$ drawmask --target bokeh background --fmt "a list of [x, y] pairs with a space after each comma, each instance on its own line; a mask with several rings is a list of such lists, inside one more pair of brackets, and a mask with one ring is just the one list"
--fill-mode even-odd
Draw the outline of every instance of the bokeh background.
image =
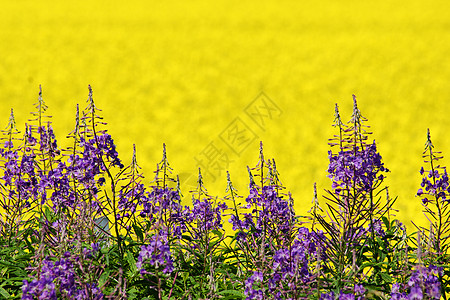
[[398, 196], [399, 218], [411, 229], [410, 219], [425, 225], [419, 198], [414, 197], [420, 183], [419, 169], [423, 165], [421, 156], [426, 138], [426, 129], [430, 128], [434, 144], [444, 155], [443, 166], [450, 163], [449, 115], [450, 97], [450, 5], [448, 1], [232, 1], [51, 1], [19, 0], [2, 2], [0, 13], [0, 114], [2, 127], [7, 125], [10, 107], [14, 108], [18, 126], [22, 130], [37, 99], [40, 84], [61, 147], [66, 145], [65, 136], [73, 129], [76, 103], [85, 108], [89, 84], [93, 86], [95, 103], [100, 108], [123, 161], [127, 164], [131, 161], [132, 145], [136, 143], [138, 160], [149, 183], [152, 179], [155, 166], [162, 158], [162, 144], [166, 143], [170, 163], [183, 182], [182, 190], [187, 200], [199, 166], [203, 166], [206, 185], [210, 193], [222, 197], [225, 193], [225, 170], [229, 170], [239, 193], [246, 197], [248, 180], [246, 165], [254, 166], [258, 159], [259, 140], [263, 141], [265, 155], [276, 159], [282, 182], [292, 193], [298, 214], [307, 214], [313, 195], [313, 184], [317, 181], [319, 200], [323, 203], [322, 192], [332, 184], [326, 176], [328, 140], [334, 132], [332, 126], [334, 106], [338, 102], [343, 120], [351, 118], [352, 94], [356, 94], [362, 114], [368, 119], [386, 166], [391, 170], [387, 182], [391, 197]]

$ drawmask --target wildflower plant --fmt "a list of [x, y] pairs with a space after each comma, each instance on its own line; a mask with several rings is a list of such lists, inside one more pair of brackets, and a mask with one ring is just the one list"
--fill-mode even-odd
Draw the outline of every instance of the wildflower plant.
[[381, 184], [387, 171], [377, 150], [376, 142], [368, 143], [368, 138], [371, 133], [367, 131], [369, 127], [364, 123], [368, 120], [363, 117], [357, 105], [356, 97], [353, 95], [353, 112], [350, 120], [346, 125], [342, 122], [337, 104], [335, 108], [335, 117], [333, 126], [340, 132], [330, 140], [330, 146], [339, 148], [337, 152], [329, 151], [329, 161], [328, 176], [332, 181], [332, 189], [328, 191], [326, 196], [328, 212], [326, 216], [316, 212], [314, 217], [323, 228], [326, 234], [323, 240], [324, 246], [324, 253], [328, 260], [324, 262], [328, 274], [325, 278], [325, 283], [335, 290], [336, 295], [346, 286], [353, 282], [358, 284], [362, 283], [369, 284], [372, 289], [379, 291], [392, 281], [388, 264], [383, 263], [390, 252], [390, 245], [385, 243], [386, 237], [384, 228], [390, 228], [389, 221], [386, 217], [394, 201], [382, 203], [381, 192], [386, 189]]
[[[426, 246], [425, 260], [436, 263], [440, 267], [445, 268], [439, 274], [438, 278], [440, 283], [443, 287], [447, 287], [449, 281], [450, 271], [449, 266], [450, 262], [449, 243], [450, 237], [449, 233], [450, 227], [450, 189], [449, 180], [446, 168], [439, 165], [439, 160], [443, 159], [441, 152], [434, 151], [434, 146], [431, 140], [430, 130], [428, 128], [427, 133], [427, 140], [425, 144], [425, 149], [423, 153], [424, 163], [429, 165], [427, 169], [421, 168], [420, 173], [422, 177], [421, 187], [418, 189], [417, 194], [420, 198], [422, 202], [424, 214], [429, 222], [429, 228], [418, 228], [423, 234]], [[447, 299], [446, 292], [450, 292], [450, 290], [445, 289], [443, 295], [444, 299]]]
[[439, 153], [434, 151], [429, 132], [424, 155], [428, 168], [420, 171], [424, 179], [418, 192], [430, 223], [429, 229], [420, 227], [415, 239], [395, 217], [393, 205], [396, 199], [390, 197], [383, 180], [387, 171], [375, 142], [369, 142], [370, 132], [354, 98], [352, 115], [348, 123], [343, 124], [336, 104], [334, 125], [339, 132], [330, 141], [328, 175], [331, 180], [331, 189], [324, 194], [325, 204], [319, 203], [319, 195], [314, 187], [313, 206], [307, 215], [296, 215], [293, 198], [283, 185], [274, 159], [267, 159], [260, 144], [258, 162], [254, 168], [247, 167], [249, 190], [239, 195], [227, 170], [225, 197], [209, 195], [200, 168], [196, 188], [183, 196], [179, 180], [169, 162], [165, 143], [161, 162], [157, 163], [154, 180], [148, 183], [138, 163], [136, 145], [128, 165], [119, 157], [113, 137], [105, 130], [106, 124], [94, 102], [92, 89], [89, 85], [86, 109], [81, 110], [77, 104], [74, 130], [67, 135], [71, 145], [63, 149], [59, 148], [40, 88], [34, 111], [22, 134], [17, 128], [13, 111], [0, 139], [0, 298], [13, 299], [299, 299], [438, 299], [448, 292], [449, 264], [448, 241], [449, 213], [448, 202], [450, 189], [446, 169], [438, 165]]

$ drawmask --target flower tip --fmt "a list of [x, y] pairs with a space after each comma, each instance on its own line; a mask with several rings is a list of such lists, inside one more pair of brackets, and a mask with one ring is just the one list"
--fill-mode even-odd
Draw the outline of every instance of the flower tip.
[[353, 101], [354, 103], [355, 108], [357, 105], [356, 95], [354, 94], [352, 94]]

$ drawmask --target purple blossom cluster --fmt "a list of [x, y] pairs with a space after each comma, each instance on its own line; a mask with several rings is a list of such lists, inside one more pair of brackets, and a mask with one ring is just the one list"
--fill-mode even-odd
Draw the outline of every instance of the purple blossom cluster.
[[167, 211], [176, 211], [182, 209], [179, 203], [180, 201], [180, 197], [178, 191], [172, 189], [167, 187], [163, 188], [156, 187], [145, 197], [141, 197], [139, 204], [143, 207], [140, 213], [142, 217], [152, 218], [161, 214]]
[[[39, 151], [45, 151], [49, 153], [46, 159], [42, 162], [46, 168], [37, 168], [37, 160], [40, 156], [29, 144], [21, 156], [17, 149], [12, 149], [11, 143], [7, 142], [7, 148], [0, 149], [0, 155], [5, 161], [2, 179], [6, 187], [11, 186], [9, 197], [19, 197], [29, 205], [34, 201], [38, 201], [42, 205], [50, 200], [55, 210], [67, 207], [71, 207], [75, 204], [76, 192], [71, 185], [72, 177], [93, 195], [98, 194], [98, 185], [102, 185], [105, 181], [104, 177], [100, 176], [105, 170], [102, 160], [104, 156], [113, 165], [123, 167], [120, 161], [111, 136], [106, 133], [88, 141], [81, 140], [80, 145], [84, 150], [81, 155], [71, 155], [66, 163], [55, 159], [59, 153], [51, 126], [46, 129], [40, 126], [38, 130], [41, 136]], [[28, 141], [32, 140], [31, 131], [28, 135]], [[51, 162], [47, 161], [49, 157], [56, 160]]]
[[372, 231], [372, 227], [375, 234], [376, 235], [380, 237], [385, 237], [386, 235], [385, 231], [383, 228], [383, 224], [382, 220], [378, 219], [374, 220], [373, 220], [372, 224], [369, 224], [368, 229], [367, 231], [370, 232]]
[[420, 173], [422, 176], [421, 188], [418, 189], [417, 196], [423, 197], [422, 200], [423, 204], [426, 205], [431, 201], [437, 201], [441, 200], [448, 203], [447, 197], [450, 192], [450, 188], [448, 175], [445, 167], [442, 167], [436, 164], [442, 157], [439, 152], [433, 150], [434, 146], [431, 140], [430, 131], [428, 128], [427, 133], [427, 140], [425, 144], [425, 149], [423, 153], [424, 161], [430, 165], [430, 169], [426, 170], [421, 166]]
[[[125, 219], [120, 222], [126, 224], [128, 219], [135, 214], [137, 209], [137, 205], [141, 200], [145, 198], [145, 188], [144, 184], [140, 183], [132, 187], [133, 188], [121, 189], [119, 192], [118, 211], [117, 218], [118, 220]], [[127, 229], [129, 229], [129, 225], [126, 225]]]
[[215, 205], [214, 201], [208, 197], [205, 197], [201, 199], [193, 199], [193, 205], [192, 209], [187, 207], [186, 220], [187, 224], [196, 224], [196, 229], [193, 238], [195, 239], [200, 238], [199, 234], [213, 230], [218, 230], [223, 228], [222, 213], [228, 209], [227, 205], [223, 202], [220, 202]]
[[[251, 233], [254, 237], [258, 237], [262, 234], [266, 234], [269, 236], [277, 236], [282, 237], [288, 233], [295, 221], [295, 215], [291, 202], [279, 196], [277, 190], [277, 186], [271, 185], [264, 186], [260, 189], [254, 185], [251, 187], [249, 195], [246, 199], [246, 209], [252, 209], [251, 213], [244, 213], [242, 219], [237, 215], [231, 215], [229, 222], [233, 225], [233, 230], [238, 230], [239, 238], [244, 238]], [[263, 229], [268, 232], [263, 233]]]
[[372, 144], [368, 145], [363, 149], [356, 146], [352, 149], [346, 150], [341, 150], [338, 154], [334, 154], [329, 150], [329, 160], [328, 177], [332, 179], [332, 187], [337, 194], [350, 187], [355, 187], [362, 191], [371, 191], [377, 183], [383, 181], [384, 175], [379, 172], [389, 172], [384, 166], [381, 155], [377, 151], [375, 140]]
[[146, 195], [140, 195], [138, 203], [141, 207], [140, 216], [160, 227], [162, 226], [168, 232], [176, 237], [181, 238], [182, 233], [186, 231], [186, 221], [188, 213], [186, 209], [181, 205], [181, 201], [179, 191], [173, 189], [168, 187], [161, 188], [159, 187], [154, 187], [150, 193], [146, 193]]
[[66, 257], [55, 262], [48, 260], [44, 260], [40, 270], [38, 273], [38, 278], [33, 278], [31, 282], [24, 280], [22, 287], [22, 300], [45, 299], [55, 300], [58, 299], [93, 299], [97, 300], [104, 299], [104, 295], [95, 283], [87, 284], [82, 285], [77, 281], [78, 277], [75, 272], [72, 261], [68, 258], [72, 255], [68, 252], [63, 256]]
[[[111, 166], [116, 166], [120, 168], [124, 167], [119, 158], [112, 138], [109, 134], [105, 133], [88, 140], [81, 138], [79, 145], [82, 150], [80, 154], [70, 155], [68, 160], [67, 173], [74, 177], [79, 183], [83, 185], [85, 189], [90, 190], [95, 195], [98, 191], [97, 185], [101, 185], [105, 182], [105, 178], [101, 175], [107, 170], [105, 169]], [[109, 166], [105, 165], [106, 162], [109, 162]]]
[[264, 299], [264, 292], [262, 287], [261, 287], [264, 280], [263, 273], [259, 271], [254, 271], [252, 275], [245, 281], [245, 289], [244, 293], [247, 297], [246, 296], [246, 300], [260, 300]]
[[391, 296], [391, 300], [408, 300], [431, 299], [441, 299], [441, 285], [438, 277], [442, 275], [443, 268], [431, 265], [427, 268], [419, 265], [416, 269], [412, 274], [407, 284], [403, 285], [398, 283], [394, 283], [392, 287]]
[[425, 206], [431, 201], [449, 201], [447, 198], [450, 192], [449, 178], [445, 167], [442, 172], [437, 169], [426, 172], [423, 167], [420, 170], [420, 174], [423, 176], [421, 184], [421, 188], [418, 189], [417, 194], [418, 196], [422, 197], [422, 202]]
[[321, 294], [320, 298], [318, 299], [323, 300], [337, 300], [335, 299], [342, 300], [361, 300], [366, 299], [364, 295], [365, 295], [366, 290], [363, 286], [359, 284], [355, 284], [354, 289], [353, 287], [353, 292], [349, 292], [351, 293], [341, 291], [337, 294], [336, 294], [332, 291], [328, 293]]
[[[46, 129], [44, 126], [39, 126], [37, 129], [38, 134], [40, 135], [39, 144], [39, 151], [44, 152], [49, 154], [49, 158], [54, 158], [58, 155], [60, 154], [60, 150], [58, 148], [56, 138], [52, 127], [49, 122]], [[28, 140], [28, 141], [32, 140], [31, 134]]]
[[[41, 171], [39, 185], [42, 192], [42, 204], [46, 199], [46, 190], [52, 191], [50, 199], [55, 210], [67, 207], [74, 207], [77, 192], [70, 184], [72, 179], [76, 180], [91, 196], [96, 196], [99, 190], [98, 187], [105, 183], [104, 173], [107, 167], [104, 163], [109, 162], [113, 166], [124, 167], [120, 161], [112, 139], [109, 134], [105, 133], [96, 137], [88, 140], [81, 138], [79, 145], [82, 150], [80, 154], [73, 154], [68, 158], [67, 163], [63, 162], [59, 162], [56, 167], [49, 170], [47, 174]], [[96, 207], [100, 209], [101, 206], [97, 203]]]
[[146, 270], [146, 264], [150, 265], [157, 271], [161, 271], [165, 274], [170, 274], [174, 270], [173, 261], [171, 255], [170, 247], [167, 240], [167, 236], [161, 235], [153, 235], [150, 242], [146, 245], [141, 246], [141, 250], [139, 253], [138, 259], [136, 265], [142, 275], [147, 274], [151, 274], [153, 273]]
[[[37, 198], [39, 194], [38, 183], [38, 178], [35, 171], [34, 161], [35, 155], [29, 151], [23, 153], [20, 158], [18, 151], [12, 150], [12, 142], [5, 142], [4, 148], [0, 148], [0, 156], [4, 159], [4, 163], [2, 167], [3, 175], [1, 178], [4, 183], [4, 186], [9, 189], [8, 196], [10, 198], [17, 198], [19, 195], [26, 207], [30, 206], [32, 200]], [[3, 209], [7, 209], [7, 207], [3, 207]]]
[[278, 249], [273, 256], [271, 265], [272, 273], [268, 283], [269, 290], [274, 294], [276, 299], [285, 299], [287, 291], [294, 292], [308, 286], [314, 280], [314, 276], [310, 270], [309, 264], [318, 257], [317, 247], [324, 237], [322, 231], [309, 231], [309, 229], [304, 227], [299, 227], [297, 235], [293, 242], [284, 248]]

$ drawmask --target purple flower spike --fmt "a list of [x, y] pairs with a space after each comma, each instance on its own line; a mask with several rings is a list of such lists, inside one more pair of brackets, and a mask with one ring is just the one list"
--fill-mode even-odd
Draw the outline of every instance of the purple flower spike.
[[170, 274], [174, 268], [169, 245], [167, 243], [167, 237], [154, 235], [149, 244], [141, 246], [141, 250], [139, 254], [138, 260], [136, 264], [137, 269], [141, 270], [141, 273], [145, 273], [146, 264], [152, 265], [155, 269], [160, 270], [165, 274]]
[[76, 280], [77, 277], [71, 261], [67, 255], [63, 255], [67, 258], [55, 262], [48, 260], [44, 260], [41, 269], [41, 275], [39, 280], [35, 278], [30, 282], [26, 280], [23, 281], [22, 290], [22, 300], [35, 299], [57, 299], [57, 294], [65, 295], [69, 299], [103, 299], [103, 295], [99, 288], [94, 284], [88, 284], [89, 292], [89, 296], [86, 289], [81, 287], [83, 286]]
[[384, 179], [384, 176], [379, 172], [389, 172], [384, 166], [381, 156], [377, 151], [375, 141], [362, 150], [357, 147], [354, 149], [346, 150], [342, 150], [337, 154], [333, 154], [329, 150], [329, 158], [330, 162], [328, 170], [329, 176], [333, 181], [332, 187], [338, 195], [342, 191], [338, 187], [344, 188], [349, 187], [354, 187], [361, 191], [368, 192], [373, 189], [376, 184]]

